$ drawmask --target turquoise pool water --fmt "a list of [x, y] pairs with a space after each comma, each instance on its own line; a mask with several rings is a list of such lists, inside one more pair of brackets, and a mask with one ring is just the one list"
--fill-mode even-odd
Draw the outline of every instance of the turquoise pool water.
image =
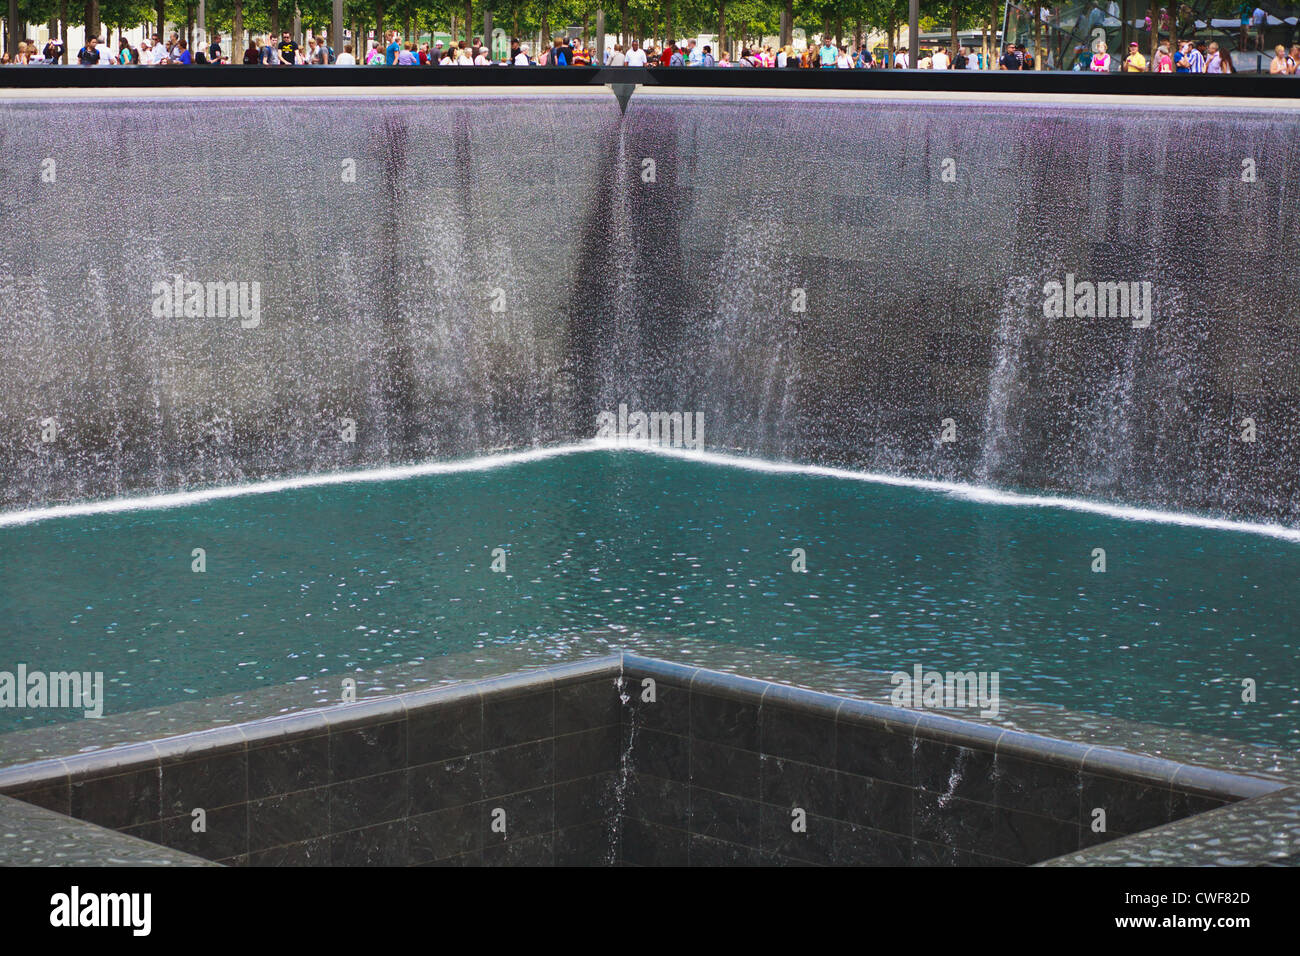
[[[998, 670], [1003, 695], [1264, 743], [1289, 744], [1300, 740], [1299, 544], [1255, 534], [1131, 520], [1048, 507], [1016, 507], [969, 500], [932, 490], [805, 474], [778, 474], [637, 452], [599, 450], [490, 469], [388, 481], [301, 488], [164, 509], [68, 517], [0, 528], [0, 669], [104, 671], [109, 714], [415, 660], [526, 638], [568, 643], [607, 625], [762, 647], [823, 661], [879, 670]], [[0, 710], [0, 732], [63, 718], [66, 712]], [[1241, 680], [1258, 682], [1258, 703], [1241, 703]], [[206, 572], [192, 572], [193, 548], [206, 551]], [[795, 548], [806, 551], [806, 573], [791, 570]], [[1106, 550], [1106, 573], [1092, 571], [1095, 548]], [[491, 571], [494, 548], [504, 548], [506, 571]]]

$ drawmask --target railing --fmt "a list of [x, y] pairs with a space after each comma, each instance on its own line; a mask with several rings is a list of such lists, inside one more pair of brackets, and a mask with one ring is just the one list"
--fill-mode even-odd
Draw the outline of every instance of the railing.
[[1300, 98], [1300, 76], [1123, 73], [1097, 74], [1065, 71], [843, 70], [815, 69], [523, 67], [270, 67], [246, 66], [136, 67], [45, 67], [0, 67], [0, 88], [37, 90], [86, 89], [231, 88], [253, 90], [296, 88], [538, 87], [637, 86], [708, 90], [740, 90], [956, 93], [1021, 93], [1067, 95], [1135, 95]]

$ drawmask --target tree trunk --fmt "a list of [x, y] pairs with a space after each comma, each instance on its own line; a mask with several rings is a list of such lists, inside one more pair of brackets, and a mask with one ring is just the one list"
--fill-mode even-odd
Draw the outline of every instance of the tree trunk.
[[472, 3], [467, 1], [464, 6], [465, 14], [465, 39], [467, 44], [471, 44], [473, 39], [472, 34]]
[[726, 22], [726, 0], [718, 0], [719, 4], [719, 34], [717, 55], [720, 57], [727, 41]]
[[1159, 34], [1159, 23], [1158, 10], [1154, 4], [1154, 0], [1150, 0], [1148, 7], [1148, 13], [1151, 18], [1152, 25], [1150, 33], [1150, 54], [1148, 60], [1148, 68], [1153, 72], [1155, 68], [1154, 60], [1157, 53]]
[[956, 0], [951, 0], [952, 4], [950, 28], [950, 54], [955, 56], [958, 49], [958, 10]]
[[243, 0], [234, 0], [232, 33], [230, 58], [232, 65], [242, 64], [242, 57], [245, 46], [244, 39], [243, 14]]
[[[674, 4], [673, 0], [667, 0], [666, 9], [666, 16], [665, 41], [667, 45], [671, 45], [675, 39], [673, 18], [674, 14]], [[719, 46], [721, 46], [722, 39], [720, 33], [719, 40]]]
[[1041, 15], [1042, 7], [1040, 3], [1035, 3], [1033, 8], [1035, 20], [1034, 42], [1035, 50], [1034, 54], [1035, 66], [1035, 70], [1043, 70], [1042, 42], [1042, 20]]

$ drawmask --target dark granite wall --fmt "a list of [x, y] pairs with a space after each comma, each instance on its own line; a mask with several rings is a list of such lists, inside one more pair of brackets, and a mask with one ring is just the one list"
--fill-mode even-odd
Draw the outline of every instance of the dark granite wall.
[[[0, 771], [0, 793], [210, 860], [237, 865], [711, 865], [718, 864], [1007, 865], [1040, 862], [1278, 788], [1261, 781], [720, 673], [626, 655], [321, 711]], [[1106, 833], [1089, 828], [1094, 807], [1107, 812]], [[206, 809], [207, 832], [193, 833], [191, 811]], [[505, 811], [506, 833], [491, 827], [497, 810]], [[793, 830], [794, 810], [804, 811], [806, 831]]]
[[[610, 96], [387, 99], [360, 113], [321, 99], [233, 101], [11, 103], [0, 115], [7, 208], [15, 219], [39, 221], [54, 194], [65, 213], [62, 229], [0, 236], [0, 292], [17, 305], [0, 317], [0, 507], [10, 508], [576, 441], [593, 437], [601, 410], [701, 411], [707, 444], [718, 450], [1300, 523], [1300, 233], [1298, 113], [1243, 106], [1148, 108], [1061, 104], [659, 95], [644, 89], [622, 115]], [[1043, 287], [1072, 274], [1084, 281], [1150, 282], [1155, 309], [1150, 327], [1135, 330], [1128, 318], [1045, 318]], [[179, 273], [194, 281], [260, 282], [261, 320], [253, 329], [223, 317], [155, 318], [152, 284]], [[190, 197], [194, 222], [222, 221], [251, 184], [260, 200], [253, 229], [194, 230], [171, 215], [175, 195]], [[289, 125], [331, 148], [309, 156], [263, 131]], [[263, 150], [211, 142], [204, 130], [240, 123]], [[177, 122], [166, 142], [149, 135], [163, 110]], [[37, 175], [47, 157], [58, 157], [58, 184]], [[957, 426], [955, 442], [937, 441], [945, 417]], [[1245, 417], [1256, 420], [1257, 441], [1239, 440]], [[356, 422], [355, 442], [342, 440], [343, 418]], [[58, 423], [57, 439], [42, 441], [45, 420]], [[556, 149], [555, 129], [581, 130]], [[341, 179], [342, 162], [355, 163], [355, 182]]]
[[[3, 788], [8, 795], [205, 858], [236, 865], [602, 864], [615, 862], [609, 801], [620, 740], [619, 705], [613, 675], [552, 678], [546, 671], [522, 681], [473, 685], [463, 693], [442, 694], [429, 706], [362, 703], [332, 712], [332, 720], [267, 739], [151, 758], [149, 746], [121, 748], [117, 765]], [[207, 810], [207, 832], [193, 833], [191, 811], [197, 806]], [[497, 808], [505, 811], [506, 833], [492, 832], [492, 815]]]
[[[917, 714], [902, 710], [889, 722], [841, 699], [672, 665], [628, 661], [629, 702], [622, 729], [631, 754], [622, 836], [623, 862], [630, 865], [797, 864], [908, 865], [1003, 865], [1035, 863], [1224, 804], [1234, 797], [1127, 775], [1121, 764], [1106, 773], [1085, 768], [1080, 747], [1017, 754], [985, 728], [968, 724], [959, 732], [917, 725]], [[1106, 810], [1107, 832], [1095, 834], [1089, 825], [1094, 807]], [[656, 703], [645, 703], [638, 691], [647, 676], [655, 680]], [[794, 808], [806, 811], [806, 833], [792, 830]], [[1133, 757], [1129, 769], [1144, 776], [1153, 769]]]
[[[1300, 253], [1296, 111], [1039, 103], [885, 101], [657, 95], [652, 87], [633, 96], [622, 144], [628, 236], [599, 251], [579, 275], [598, 275], [616, 265], [636, 292], [573, 319], [605, 352], [586, 415], [618, 406], [703, 412], [708, 445], [753, 455], [1282, 521], [1300, 523], [1300, 282], [1293, 264]], [[1133, 317], [1077, 318], [1044, 316], [1044, 287], [1069, 275], [1086, 282], [1149, 282], [1154, 308], [1149, 327], [1133, 328]], [[1257, 441], [1241, 441], [1241, 420], [1256, 420]], [[639, 173], [645, 159], [655, 160], [655, 182], [645, 185]], [[957, 427], [954, 442], [938, 441], [946, 417]], [[1251, 159], [1258, 175], [1242, 182], [1243, 159]]]

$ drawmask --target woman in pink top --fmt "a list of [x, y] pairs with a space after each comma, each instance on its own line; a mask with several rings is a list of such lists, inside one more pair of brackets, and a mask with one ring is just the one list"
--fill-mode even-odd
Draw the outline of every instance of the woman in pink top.
[[1159, 48], [1154, 63], [1154, 72], [1161, 73], [1173, 73], [1173, 64], [1172, 59], [1166, 47], [1162, 45]]
[[1094, 72], [1110, 72], [1110, 59], [1105, 42], [1101, 40], [1098, 50], [1093, 55], [1090, 66], [1090, 70]]

